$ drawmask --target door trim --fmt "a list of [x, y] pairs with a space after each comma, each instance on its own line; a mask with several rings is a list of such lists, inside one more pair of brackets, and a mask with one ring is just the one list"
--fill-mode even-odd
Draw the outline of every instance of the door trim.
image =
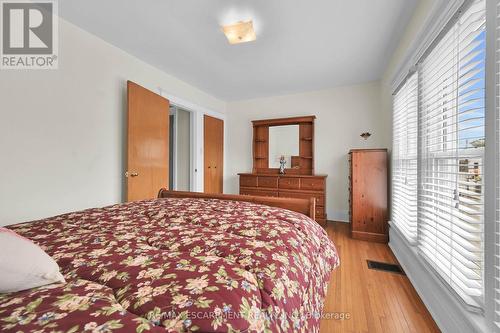
[[[226, 115], [223, 113], [215, 111], [188, 101], [168, 93], [159, 88], [160, 95], [168, 99], [172, 105], [185, 109], [192, 112], [191, 136], [192, 152], [191, 161], [192, 165], [191, 170], [191, 191], [198, 192], [203, 192], [204, 188], [204, 154], [203, 150], [204, 144], [204, 136], [203, 123], [204, 115], [206, 115], [223, 120], [226, 125]], [[224, 158], [223, 165], [223, 183], [227, 171], [226, 158]], [[224, 143], [223, 152], [224, 156], [227, 156], [227, 144]], [[224, 129], [224, 138], [227, 138], [227, 127], [225, 124]]]

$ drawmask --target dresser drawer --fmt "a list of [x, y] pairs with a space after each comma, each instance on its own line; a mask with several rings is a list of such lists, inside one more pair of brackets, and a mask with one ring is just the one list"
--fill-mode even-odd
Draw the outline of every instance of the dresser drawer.
[[284, 177], [279, 179], [279, 188], [282, 189], [299, 189], [300, 187], [300, 178], [288, 178]]
[[240, 194], [243, 195], [257, 196], [272, 197], [277, 197], [279, 196], [277, 191], [260, 190], [254, 189], [248, 189], [240, 188]]
[[318, 218], [320, 219], [324, 219], [325, 217], [325, 211], [324, 207], [316, 206], [315, 211], [315, 215], [318, 220]]
[[240, 178], [240, 186], [247, 187], [257, 187], [257, 176], [253, 176], [241, 175]]
[[324, 207], [325, 205], [325, 196], [320, 194], [315, 194], [312, 196], [316, 198], [316, 204], [317, 206], [321, 206]]
[[325, 202], [324, 195], [320, 194], [310, 193], [290, 192], [280, 191], [279, 194], [280, 197], [297, 198], [299, 198], [308, 199], [312, 197], [316, 198], [316, 206], [320, 206], [323, 207], [325, 206]]
[[271, 188], [278, 188], [278, 177], [271, 177], [263, 176], [259, 176], [258, 179], [258, 187]]
[[324, 190], [325, 186], [325, 180], [322, 178], [308, 178], [306, 177], [301, 179], [301, 181], [300, 188], [304, 190]]

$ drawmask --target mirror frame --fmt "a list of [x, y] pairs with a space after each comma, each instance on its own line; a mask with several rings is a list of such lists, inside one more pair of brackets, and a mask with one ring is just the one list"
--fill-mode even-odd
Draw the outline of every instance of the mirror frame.
[[253, 127], [253, 173], [258, 174], [279, 174], [279, 168], [269, 168], [269, 127], [288, 125], [299, 125], [299, 168], [287, 168], [284, 174], [314, 175], [314, 126], [315, 116], [303, 116], [301, 117], [281, 118], [257, 120], [252, 121]]

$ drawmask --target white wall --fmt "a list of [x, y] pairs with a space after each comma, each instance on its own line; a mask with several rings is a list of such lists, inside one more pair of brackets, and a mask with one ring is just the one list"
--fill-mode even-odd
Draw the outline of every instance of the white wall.
[[121, 202], [124, 191], [126, 98], [126, 81], [131, 80], [154, 91], [177, 97], [216, 112], [225, 112], [225, 103], [147, 64], [117, 48], [61, 19], [59, 25], [59, 69], [51, 71], [46, 70], [30, 71], [0, 71], [0, 225], [40, 218], [71, 211]]
[[436, 4], [436, 0], [420, 0], [397, 46], [395, 51], [389, 61], [381, 80], [381, 99], [383, 111], [388, 122], [391, 122], [391, 143], [392, 141], [392, 82], [398, 71], [405, 61], [407, 56], [414, 45], [414, 41], [417, 37], [424, 29], [427, 23], [432, 10]]
[[[309, 115], [316, 115], [315, 132], [315, 170], [317, 174], [328, 174], [327, 183], [327, 211], [329, 220], [348, 220], [348, 168], [347, 155], [350, 148], [360, 148], [388, 147], [390, 140], [391, 124], [387, 122], [387, 116], [382, 114], [380, 84], [375, 82], [355, 86], [339, 87], [332, 89], [313, 92], [228, 103], [226, 112], [227, 146], [225, 184], [225, 193], [239, 193], [237, 172], [252, 172], [252, 131], [251, 120]], [[367, 131], [373, 134], [371, 138], [366, 141], [361, 138], [360, 134]]]
[[411, 48], [415, 46], [414, 42], [417, 37], [424, 29], [432, 10], [438, 1], [434, 0], [420, 0], [411, 18], [404, 29], [403, 34], [397, 46], [395, 51], [392, 55], [386, 68], [382, 78], [383, 82], [389, 84], [395, 74], [407, 56]]

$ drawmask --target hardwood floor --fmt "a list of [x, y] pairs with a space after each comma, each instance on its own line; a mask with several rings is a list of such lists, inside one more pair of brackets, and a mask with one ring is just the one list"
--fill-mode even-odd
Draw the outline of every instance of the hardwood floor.
[[339, 315], [343, 314], [345, 319], [330, 319], [322, 317], [320, 333], [349, 332], [361, 333], [390, 332], [402, 333], [407, 332], [440, 332], [434, 321], [406, 276], [392, 273], [368, 269], [366, 261], [368, 259], [391, 263], [397, 262], [388, 245], [352, 239], [349, 235], [349, 224], [338, 222], [334, 223], [330, 222], [326, 228], [328, 234], [335, 244], [340, 256], [340, 265], [332, 274], [324, 309], [324, 315], [330, 314], [330, 318], [334, 317], [331, 313]]

